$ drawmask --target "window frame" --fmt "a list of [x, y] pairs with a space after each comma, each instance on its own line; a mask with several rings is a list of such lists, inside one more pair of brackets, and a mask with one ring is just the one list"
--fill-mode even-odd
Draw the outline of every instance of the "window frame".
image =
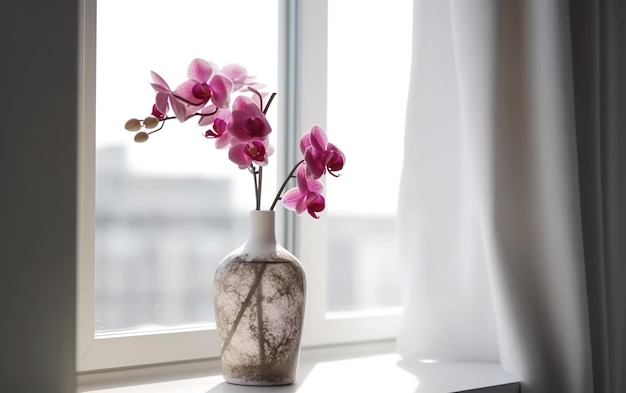
[[[95, 335], [95, 145], [96, 18], [97, 0], [81, 0], [80, 29], [79, 95], [80, 110], [78, 144], [79, 169], [78, 178], [77, 323], [77, 371], [82, 372], [220, 357], [216, 328], [209, 326], [172, 328], [158, 331], [117, 334]], [[297, 140], [313, 123], [326, 127], [327, 40], [327, 0], [279, 0], [279, 63], [280, 71], [279, 90], [286, 93], [277, 97], [280, 114], [278, 148], [289, 146], [278, 165], [284, 177], [296, 161]], [[319, 221], [297, 217], [282, 210], [277, 213], [283, 228], [283, 242], [303, 263], [307, 276], [307, 301], [302, 347], [371, 341], [395, 338], [400, 316], [398, 309], [340, 314], [327, 312], [327, 243], [318, 241], [314, 243], [302, 241], [309, 238], [326, 239], [328, 223], [323, 213]]]

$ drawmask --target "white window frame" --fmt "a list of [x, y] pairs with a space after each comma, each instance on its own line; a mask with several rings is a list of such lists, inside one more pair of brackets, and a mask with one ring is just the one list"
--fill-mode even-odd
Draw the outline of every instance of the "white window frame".
[[[96, 50], [96, 0], [82, 0], [79, 25], [82, 32], [80, 74], [81, 114], [79, 136], [78, 238], [77, 371], [81, 372], [219, 357], [219, 344], [214, 327], [173, 328], [156, 332], [101, 335], [95, 337], [95, 178], [95, 94]], [[281, 77], [278, 90], [284, 92], [278, 100], [280, 113], [285, 114], [279, 121], [279, 129], [305, 132], [314, 124], [326, 125], [327, 39], [327, 0], [279, 0], [280, 18], [279, 36]], [[293, 214], [281, 212], [279, 216], [291, 231], [286, 231], [285, 244], [301, 259], [307, 274], [307, 305], [302, 343], [303, 347], [395, 338], [400, 316], [398, 310], [334, 314], [327, 313], [327, 243], [322, 241], [306, 242], [301, 239], [327, 239], [327, 222], [323, 214], [320, 220], [295, 218]], [[281, 132], [278, 144], [293, 145], [300, 136]], [[296, 160], [295, 151], [291, 158], [287, 155], [280, 164], [285, 174]]]

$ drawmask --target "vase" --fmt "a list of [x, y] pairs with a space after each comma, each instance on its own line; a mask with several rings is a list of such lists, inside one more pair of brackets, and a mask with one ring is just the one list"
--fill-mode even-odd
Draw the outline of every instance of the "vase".
[[300, 351], [300, 342], [303, 323], [305, 302], [305, 273], [299, 260], [275, 241], [275, 211], [250, 211], [248, 238], [244, 244], [225, 257], [218, 266], [215, 276], [214, 293], [217, 330], [221, 349], [221, 358], [223, 377], [227, 382], [240, 385], [268, 386], [285, 385], [295, 383]]

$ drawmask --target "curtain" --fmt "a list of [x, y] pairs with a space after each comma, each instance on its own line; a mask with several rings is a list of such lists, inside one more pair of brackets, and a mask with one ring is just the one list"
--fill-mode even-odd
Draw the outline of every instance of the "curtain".
[[626, 201], [624, 175], [625, 139], [618, 131], [624, 120], [618, 107], [625, 99], [620, 66], [625, 59], [617, 9], [613, 2], [538, 0], [418, 0], [414, 2], [413, 60], [406, 120], [405, 155], [399, 202], [400, 255], [403, 262], [405, 313], [398, 340], [399, 351], [404, 357], [453, 361], [500, 361], [503, 367], [521, 378], [524, 392], [622, 392], [624, 387], [619, 371], [625, 369], [623, 332], [625, 315], [624, 270], [625, 213], [619, 201]]
[[622, 1], [570, 1], [570, 17], [573, 28], [571, 33], [574, 93], [581, 203], [582, 228], [589, 309], [589, 320], [592, 349], [594, 391], [602, 393], [625, 392], [626, 388], [626, 282], [626, 168], [626, 27], [626, 3]]

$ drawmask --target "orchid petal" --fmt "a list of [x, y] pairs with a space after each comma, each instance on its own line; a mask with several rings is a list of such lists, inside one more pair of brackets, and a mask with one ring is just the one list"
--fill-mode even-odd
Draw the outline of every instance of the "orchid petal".
[[201, 115], [198, 125], [205, 126], [211, 124], [218, 118], [223, 120], [227, 124], [230, 118], [230, 111], [227, 109], [219, 109], [213, 105], [208, 105], [199, 111]]
[[189, 80], [184, 82], [175, 89], [174, 94], [184, 100], [189, 102], [189, 104], [199, 109], [208, 101], [197, 99], [193, 94], [193, 87], [198, 83], [192, 80]]
[[273, 146], [268, 143], [266, 143], [265, 146], [266, 151], [266, 155], [267, 157], [271, 156], [274, 152], [275, 150]]
[[266, 151], [266, 146], [264, 142], [259, 140], [251, 140], [246, 144], [245, 153], [249, 156], [252, 161], [257, 163], [260, 165], [267, 165], [268, 161]]
[[221, 137], [217, 138], [216, 137], [216, 141], [215, 145], [217, 149], [222, 149], [227, 147], [230, 146], [231, 139], [232, 139], [228, 133], [225, 133], [227, 134], [223, 134]]
[[296, 181], [297, 187], [299, 190], [307, 192], [308, 190], [307, 174], [307, 170], [306, 165], [300, 165], [300, 166], [297, 171], [296, 176]]
[[324, 210], [325, 206], [325, 200], [323, 196], [319, 194], [315, 193], [309, 193], [306, 197], [306, 202], [305, 202], [308, 213], [314, 218], [318, 219], [320, 217], [316, 213]]
[[189, 79], [198, 82], [205, 83], [209, 81], [214, 72], [214, 66], [210, 63], [202, 59], [194, 59], [190, 64], [187, 71], [187, 75]]
[[250, 98], [243, 96], [238, 96], [234, 101], [232, 107], [232, 111], [239, 110], [244, 111], [249, 103]]
[[[267, 84], [259, 83], [252, 81], [246, 81], [246, 85], [249, 87], [251, 87], [258, 91], [259, 91], [267, 87]], [[267, 94], [269, 94], [268, 92]]]
[[167, 113], [169, 109], [169, 102], [168, 104], [170, 94], [168, 93], [158, 92], [155, 98], [155, 104], [157, 108], [163, 115], [167, 114]]
[[342, 169], [345, 161], [345, 157], [341, 151], [335, 150], [327, 150], [324, 154], [323, 160], [325, 164], [329, 171], [337, 171]]
[[322, 128], [316, 125], [311, 129], [310, 133], [311, 137], [310, 138], [311, 145], [316, 149], [321, 151], [325, 151], [328, 143], [328, 140], [326, 134]]
[[224, 135], [227, 131], [227, 124], [224, 120], [220, 118], [216, 118], [213, 123], [213, 127], [216, 132], [218, 136]]
[[188, 113], [188, 106], [183, 102], [175, 97], [172, 97], [171, 102], [171, 106], [176, 118], [181, 122], [183, 122], [187, 120], [190, 116]]
[[[219, 113], [226, 113], [230, 111], [223, 109], [219, 109], [214, 105], [211, 104], [204, 107], [198, 112], [205, 115], [216, 115]], [[224, 117], [222, 116], [218, 116], [223, 119]]]
[[245, 82], [248, 78], [248, 74], [246, 68], [238, 64], [228, 64], [222, 68], [223, 74], [227, 76], [233, 83], [233, 90], [236, 91], [240, 89], [244, 86]]
[[160, 93], [168, 93], [170, 92], [169, 88], [161, 86], [161, 85], [154, 83], [152, 83], [150, 84], [155, 92]]
[[303, 196], [298, 189], [299, 188], [294, 188], [290, 189], [286, 192], [285, 193], [282, 198], [282, 203], [286, 208], [291, 210], [295, 210], [297, 204], [303, 197]]
[[259, 108], [263, 107], [262, 106], [262, 97], [259, 97], [259, 95], [255, 94], [251, 97], [252, 102]]
[[151, 114], [155, 117], [160, 120], [164, 119], [166, 116], [164, 113], [159, 110], [156, 104], [154, 104], [152, 108]]
[[302, 195], [300, 199], [298, 200], [296, 204], [295, 209], [296, 214], [300, 215], [304, 213], [306, 210], [306, 195]]
[[264, 114], [253, 102], [250, 98], [243, 96], [239, 96], [235, 100], [231, 114], [231, 121], [229, 121], [229, 132], [236, 138], [243, 141], [250, 140], [254, 138], [264, 138], [271, 133], [272, 130]]
[[215, 115], [205, 115], [207, 116], [202, 116], [198, 122], [198, 125], [201, 126], [206, 126], [212, 124], [215, 118]]
[[228, 155], [230, 160], [234, 163], [238, 165], [240, 169], [246, 169], [250, 165], [252, 161], [249, 156], [245, 153], [246, 143], [240, 143], [230, 147]]
[[230, 104], [230, 95], [233, 89], [233, 82], [225, 76], [217, 74], [213, 77], [209, 83], [211, 89], [212, 95], [212, 101], [217, 107], [224, 108], [228, 108]]
[[308, 183], [307, 186], [309, 191], [314, 193], [323, 194], [325, 187], [322, 181], [318, 180], [316, 180], [308, 179]]
[[212, 139], [216, 139], [216, 148], [221, 149], [230, 146], [232, 139], [230, 135], [227, 131], [226, 122], [220, 118], [216, 118], [211, 128], [205, 133], [205, 137]]
[[332, 151], [334, 151], [338, 153], [344, 160], [345, 162], [345, 154], [337, 147], [333, 144], [332, 143], [328, 143], [327, 148], [327, 150]]
[[313, 146], [311, 146], [305, 151], [304, 158], [306, 164], [308, 176], [314, 179], [319, 179], [325, 172], [325, 167], [322, 154], [315, 150]]
[[302, 154], [305, 154], [306, 151], [309, 146], [311, 146], [310, 139], [310, 133], [307, 133], [303, 135], [300, 141], [300, 149]]
[[209, 124], [213, 124], [214, 121], [217, 116], [216, 112], [213, 112], [212, 114], [200, 116], [200, 120], [198, 120], [198, 125], [201, 127], [208, 126]]
[[160, 92], [169, 92], [170, 90], [169, 86], [165, 80], [158, 74], [155, 72], [151, 71], [151, 75], [153, 82], [151, 84], [154, 89]]

